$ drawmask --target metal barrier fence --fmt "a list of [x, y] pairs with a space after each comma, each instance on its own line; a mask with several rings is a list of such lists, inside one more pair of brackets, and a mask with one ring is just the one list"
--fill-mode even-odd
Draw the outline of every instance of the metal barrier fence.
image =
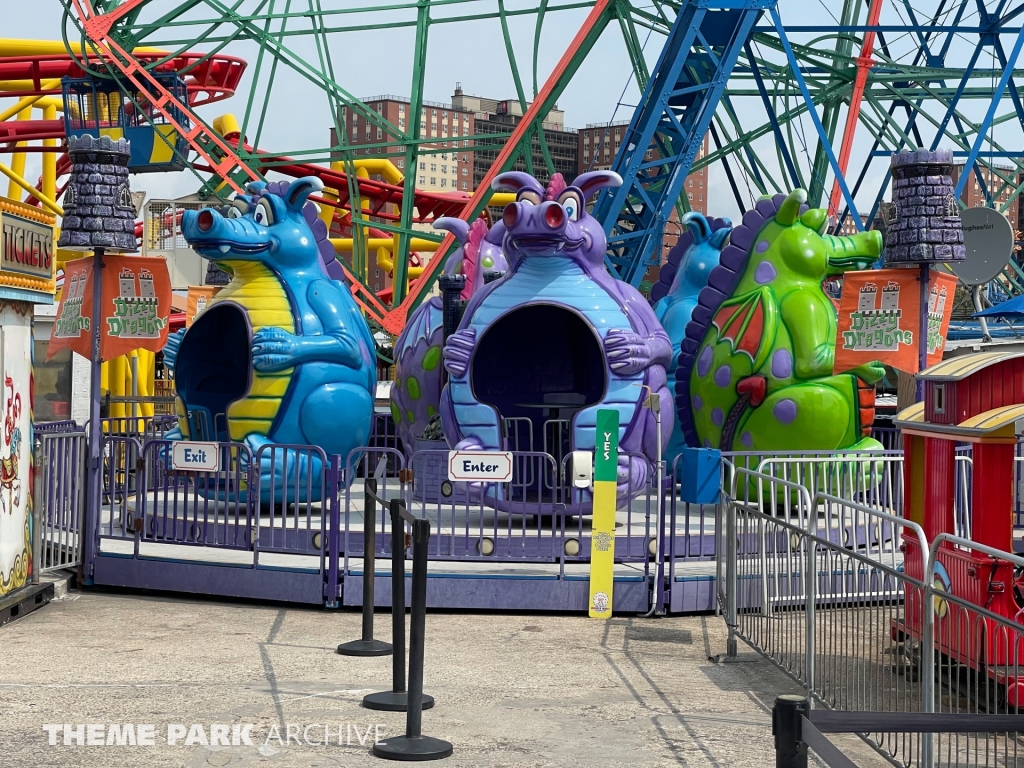
[[[1016, 715], [1024, 712], [1024, 626], [1019, 621], [1024, 612], [1024, 602], [1019, 595], [1012, 601], [1019, 609], [1014, 619], [990, 610], [993, 599], [1000, 594], [997, 580], [1003, 580], [1003, 590], [1017, 591], [1019, 578], [1024, 574], [1024, 558], [954, 536], [942, 533], [932, 541], [924, 577], [926, 588], [920, 602], [925, 626], [922, 634], [908, 627], [908, 641], [917, 645], [921, 680], [933, 678], [942, 686], [926, 711], [962, 715]], [[964, 766], [1017, 765], [1024, 761], [1024, 731], [1002, 732], [994, 725], [988, 730], [972, 733], [939, 733], [924, 737], [937, 765]], [[990, 569], [990, 576], [981, 575], [980, 590], [970, 590], [966, 582], [972, 569]], [[959, 582], [959, 596], [950, 592], [952, 580]], [[929, 628], [934, 633], [934, 642], [928, 642]], [[963, 596], [973, 591], [974, 602]]]
[[[1024, 699], [1024, 600], [1017, 583], [1024, 574], [1024, 559], [950, 535], [938, 536], [929, 547], [919, 526], [885, 511], [822, 492], [812, 496], [807, 488], [766, 473], [728, 467], [729, 486], [723, 502], [722, 571], [719, 597], [729, 629], [728, 655], [735, 657], [739, 638], [801, 683], [814, 704], [854, 717], [854, 713], [900, 713], [891, 722], [913, 722], [912, 714], [1020, 715]], [[859, 735], [891, 761], [907, 767], [1015, 765], [1024, 760], [1024, 739], [998, 718], [976, 733], [898, 726]], [[865, 716], [863, 723], [878, 723], [887, 721]]]
[[59, 426], [47, 425], [51, 429], [37, 433], [35, 451], [35, 473], [33, 501], [34, 527], [34, 561], [37, 575], [58, 569], [77, 568], [82, 562], [82, 527], [85, 492], [85, 478], [84, 471], [87, 448], [86, 435], [82, 432], [66, 431], [66, 426], [75, 422], [62, 422]]

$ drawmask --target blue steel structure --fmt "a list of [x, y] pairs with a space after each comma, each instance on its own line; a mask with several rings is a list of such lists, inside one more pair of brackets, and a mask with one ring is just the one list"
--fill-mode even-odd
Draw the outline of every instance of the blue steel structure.
[[[648, 265], [660, 261], [663, 228], [678, 200], [684, 183], [704, 139], [734, 67], [759, 16], [766, 10], [775, 10], [776, 0], [688, 0], [681, 8], [638, 107], [629, 124], [612, 168], [625, 180], [620, 188], [604, 191], [595, 205], [594, 216], [603, 224], [608, 240], [607, 265], [623, 280], [638, 287]], [[657, 155], [651, 160], [648, 149]]]
[[[889, 187], [888, 156], [902, 149], [948, 147], [969, 169], [958, 178], [958, 196], [973, 176], [989, 204], [1005, 212], [1021, 192], [1024, 168], [1009, 129], [1019, 137], [1024, 129], [1024, 100], [1018, 86], [1024, 71], [1014, 67], [1024, 44], [1024, 3], [1007, 0], [938, 0], [930, 9], [901, 0], [886, 4], [879, 24], [861, 23], [876, 0], [846, 0], [841, 8], [825, 9], [840, 23], [794, 24], [793, 7], [767, 0], [690, 0], [680, 8], [650, 81], [637, 77], [643, 94], [612, 167], [626, 180], [622, 189], [605, 192], [594, 210], [609, 236], [608, 267], [629, 283], [639, 286], [648, 268], [661, 260], [664, 227], [675, 209], [681, 215], [688, 207], [682, 187], [689, 172], [720, 162], [741, 213], [760, 195], [801, 187], [811, 191], [811, 205], [821, 205], [826, 184], [837, 183], [843, 195], [840, 207], [832, 212], [835, 232], [851, 224], [857, 229], [874, 220]], [[867, 67], [863, 106], [857, 109], [856, 120], [871, 143], [869, 151], [855, 150], [856, 160], [848, 164], [833, 149], [843, 137], [838, 115], [849, 109], [857, 67]], [[1010, 293], [1024, 292], [1024, 272], [1012, 263], [998, 281]], [[859, 57], [857, 49], [870, 31], [876, 39]], [[710, 134], [712, 150], [698, 158], [705, 135]], [[766, 118], [754, 129], [742, 127], [760, 114]], [[884, 166], [872, 177], [871, 164], [881, 156]], [[862, 217], [853, 199], [869, 202]], [[866, 189], [880, 177], [877, 192]], [[709, 214], [729, 213], [709, 207]]]

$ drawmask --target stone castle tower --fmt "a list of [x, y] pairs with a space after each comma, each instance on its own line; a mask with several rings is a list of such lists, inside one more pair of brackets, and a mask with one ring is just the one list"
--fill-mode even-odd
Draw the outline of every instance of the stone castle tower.
[[68, 153], [72, 164], [71, 177], [64, 195], [64, 219], [58, 247], [76, 250], [91, 251], [97, 247], [113, 253], [133, 252], [137, 250], [135, 231], [135, 209], [130, 190], [128, 164], [130, 157], [130, 143], [125, 139], [114, 140], [106, 136], [96, 137], [86, 135], [79, 137], [68, 137]]
[[884, 258], [886, 265], [909, 264], [927, 262], [963, 261], [966, 257], [962, 226], [951, 177], [953, 157], [950, 150], [918, 150], [911, 152], [902, 152], [892, 155], [891, 166], [894, 187], [893, 191], [892, 210], [886, 223], [886, 239]]

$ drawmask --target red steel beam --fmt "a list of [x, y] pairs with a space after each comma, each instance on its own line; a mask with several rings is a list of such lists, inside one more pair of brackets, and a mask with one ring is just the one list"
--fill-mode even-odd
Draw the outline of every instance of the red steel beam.
[[[838, 160], [839, 169], [844, 176], [847, 170], [854, 140], [859, 121], [859, 115], [868, 74], [874, 63], [872, 56], [876, 33], [871, 29], [865, 33], [860, 54], [856, 61], [857, 70]], [[872, 0], [869, 9], [867, 25], [872, 28], [878, 24], [882, 7], [882, 0]], [[832, 215], [838, 216], [841, 193], [838, 179], [835, 179], [828, 209]]]

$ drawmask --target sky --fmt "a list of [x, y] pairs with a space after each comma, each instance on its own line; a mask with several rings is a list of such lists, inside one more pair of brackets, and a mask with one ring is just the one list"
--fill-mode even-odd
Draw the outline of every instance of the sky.
[[[457, 82], [467, 93], [505, 99], [515, 96], [515, 88], [497, 20], [434, 24], [430, 27], [425, 80], [425, 99], [448, 103]], [[415, 31], [411, 26], [331, 35], [331, 55], [336, 85], [356, 97], [389, 94], [409, 96]], [[619, 26], [613, 22], [607, 29], [558, 101], [569, 127], [629, 119], [639, 98]], [[262, 107], [270, 66], [264, 63], [253, 114], [264, 118], [260, 147], [277, 151], [327, 146], [331, 123], [330, 105], [322, 89], [284, 65], [274, 72], [267, 103]], [[4, 7], [5, 37], [59, 40], [63, 8], [58, 0], [0, 0]], [[541, 85], [578, 29], [586, 9], [549, 13], [537, 53], [538, 80]], [[259, 50], [256, 43], [233, 40], [223, 51], [246, 59], [250, 65], [235, 97], [206, 107], [199, 113], [208, 121], [228, 111], [242, 117], [253, 82]], [[133, 176], [133, 188], [145, 190], [150, 198], [173, 198], [195, 191], [201, 182], [188, 172]], [[786, 24], [826, 23], [838, 13], [839, 0], [779, 0], [780, 14]], [[534, 15], [511, 18], [510, 27], [524, 88], [532, 94]], [[737, 218], [740, 213], [720, 164], [709, 171], [710, 213]], [[758, 99], [736, 100], [735, 109], [741, 121], [749, 127], [766, 122], [765, 108]], [[806, 162], [814, 150], [814, 129], [809, 118], [794, 124], [793, 143]], [[750, 149], [767, 163], [781, 186], [784, 180], [774, 140], [768, 135]], [[859, 207], [869, 206], [883, 178], [885, 161], [876, 161], [857, 200]], [[469, 5], [441, 7], [437, 14], [494, 12], [497, 0], [480, 0]], [[649, 67], [654, 67], [663, 37], [637, 29]], [[319, 56], [312, 36], [288, 38], [286, 44], [313, 63]], [[348, 24], [393, 21], [400, 17], [375, 12], [343, 17]], [[180, 4], [180, 0], [152, 0], [143, 18], [151, 18]], [[872, 137], [862, 127], [852, 149], [855, 159], [866, 154]], [[899, 9], [890, 2], [883, 11], [882, 23], [900, 23]], [[324, 9], [353, 8], [353, 0], [319, 0]], [[535, 0], [506, 0], [506, 9], [515, 10], [536, 5]], [[30, 155], [27, 177], [38, 177], [38, 159]], [[751, 183], [741, 175], [736, 181], [746, 195]], [[253, 138], [258, 117], [252, 118], [246, 134]], [[182, 28], [181, 36], [194, 37], [194, 28]], [[914, 6], [934, 6], [938, 0], [923, 0]], [[831, 47], [832, 40], [817, 40], [817, 47]], [[177, 33], [167, 28], [160, 33], [166, 39]], [[898, 49], [902, 41], [890, 35], [890, 43]], [[951, 51], [968, 50], [958, 40]], [[192, 14], [210, 15], [203, 5]], [[379, 4], [384, 0], [362, 0], [365, 5]], [[198, 43], [193, 49], [207, 51], [209, 46]], [[794, 42], [813, 37], [794, 34]], [[996, 129], [1007, 137], [1007, 127]], [[254, 0], [242, 0], [250, 8]], [[831, 190], [831, 174], [825, 187]]]

